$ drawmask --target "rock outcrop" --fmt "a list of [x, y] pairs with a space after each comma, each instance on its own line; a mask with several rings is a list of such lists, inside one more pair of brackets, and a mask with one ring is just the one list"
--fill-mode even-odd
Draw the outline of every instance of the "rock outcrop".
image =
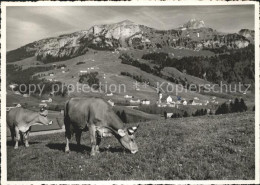
[[204, 22], [205, 21], [201, 20], [192, 19], [190, 20], [181, 27], [183, 30], [183, 28], [190, 29], [195, 29], [204, 28], [206, 27]]

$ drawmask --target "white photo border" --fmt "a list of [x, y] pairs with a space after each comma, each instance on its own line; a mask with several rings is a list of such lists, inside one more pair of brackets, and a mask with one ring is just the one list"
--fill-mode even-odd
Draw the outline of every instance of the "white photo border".
[[[112, 1], [98, 2], [93, 1], [83, 2], [78, 1], [62, 2], [57, 1], [19, 2], [2, 2], [1, 5], [1, 71], [1, 139], [1, 183], [4, 184], [77, 184], [144, 184], [260, 184], [260, 174], [259, 167], [260, 169], [259, 146], [259, 123], [260, 117], [259, 110], [260, 112], [259, 89], [259, 50], [259, 3], [251, 1], [233, 1], [229, 2], [223, 1], [162, 1], [151, 1], [120, 1], [116, 2]], [[7, 162], [6, 139], [6, 7], [15, 6], [218, 6], [220, 5], [254, 5], [255, 9], [255, 179], [253, 180], [162, 180], [158, 181], [146, 180], [133, 180], [129, 181], [123, 180], [99, 181], [7, 181]]]

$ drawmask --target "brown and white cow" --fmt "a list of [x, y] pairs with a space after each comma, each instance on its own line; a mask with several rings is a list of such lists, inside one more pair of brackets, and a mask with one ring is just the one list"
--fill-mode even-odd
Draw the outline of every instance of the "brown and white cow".
[[126, 128], [123, 123], [119, 118], [114, 112], [109, 104], [103, 100], [99, 98], [72, 98], [66, 102], [65, 107], [64, 116], [64, 120], [66, 132], [65, 131], [66, 142], [65, 153], [70, 151], [69, 145], [69, 141], [73, 133], [77, 134], [76, 135], [76, 140], [78, 145], [80, 145], [80, 139], [82, 131], [90, 131], [90, 139], [92, 147], [91, 152], [92, 157], [97, 153], [99, 153], [99, 147], [102, 137], [106, 137], [114, 135], [117, 140], [121, 143], [123, 147], [130, 151], [132, 153], [136, 153], [138, 150], [137, 143], [136, 145], [134, 134], [137, 129], [137, 127]]
[[47, 117], [48, 111], [46, 110], [41, 110], [40, 112], [36, 112], [19, 107], [20, 108], [14, 108], [10, 110], [7, 114], [7, 124], [10, 129], [12, 140], [14, 143], [14, 138], [16, 139], [16, 143], [15, 144], [14, 149], [18, 149], [18, 143], [20, 139], [20, 133], [22, 134], [25, 140], [25, 147], [29, 147], [28, 139], [31, 126], [34, 125], [51, 125], [52, 123]]

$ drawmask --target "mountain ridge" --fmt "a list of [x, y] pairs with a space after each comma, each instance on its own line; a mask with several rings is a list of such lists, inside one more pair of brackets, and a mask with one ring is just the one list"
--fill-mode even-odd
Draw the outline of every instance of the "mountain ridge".
[[228, 49], [237, 49], [247, 47], [251, 42], [252, 44], [254, 38], [252, 30], [244, 29], [238, 33], [228, 34], [219, 33], [211, 28], [207, 28], [202, 20], [191, 19], [191, 20], [184, 24], [182, 28], [178, 29], [163, 30], [159, 30], [135, 23], [130, 20], [124, 20], [120, 22], [112, 24], [108, 24], [94, 25], [88, 29], [61, 35], [57, 37], [52, 37], [33, 42], [14, 50], [7, 52], [7, 62], [14, 62], [29, 57], [36, 56], [38, 61], [41, 61], [47, 63], [62, 60], [66, 60], [86, 53], [89, 48], [100, 50], [112, 50], [129, 49], [129, 48], [142, 50], [143, 49], [149, 49], [169, 47], [174, 48], [178, 48], [191, 49], [195, 51], [206, 49], [211, 49], [220, 48], [225, 46]]

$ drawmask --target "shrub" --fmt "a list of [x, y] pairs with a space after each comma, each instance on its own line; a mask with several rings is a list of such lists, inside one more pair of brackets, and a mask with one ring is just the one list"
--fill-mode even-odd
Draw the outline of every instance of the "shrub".
[[86, 64], [85, 63], [85, 62], [77, 62], [76, 65]]
[[87, 84], [95, 89], [98, 89], [99, 87], [99, 79], [97, 78], [98, 74], [98, 72], [91, 72], [89, 73], [80, 75], [79, 80], [80, 83]]

